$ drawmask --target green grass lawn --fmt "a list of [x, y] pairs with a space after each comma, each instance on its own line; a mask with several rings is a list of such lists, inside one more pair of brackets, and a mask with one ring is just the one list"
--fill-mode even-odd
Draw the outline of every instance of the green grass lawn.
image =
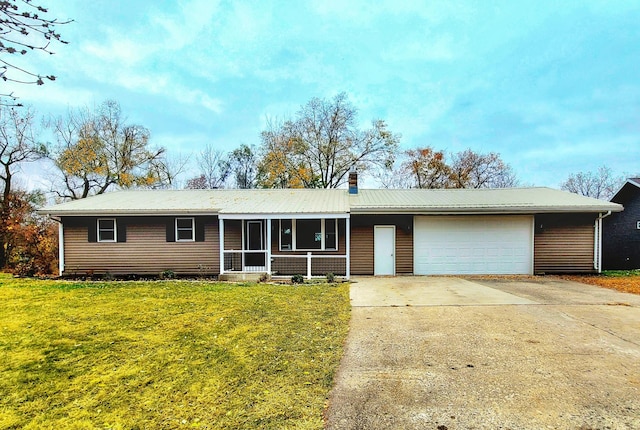
[[348, 285], [240, 285], [183, 281], [118, 282], [86, 282], [19, 280], [0, 274], [0, 428], [67, 428], [154, 429], [168, 428], [239, 429], [320, 429], [323, 425], [322, 415], [347, 332], [349, 313]]

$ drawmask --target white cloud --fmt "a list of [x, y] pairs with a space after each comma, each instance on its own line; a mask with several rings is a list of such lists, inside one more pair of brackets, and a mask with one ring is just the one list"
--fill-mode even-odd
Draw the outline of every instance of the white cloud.
[[122, 37], [113, 33], [105, 43], [98, 43], [95, 41], [88, 41], [79, 47], [83, 53], [83, 56], [111, 63], [116, 63], [122, 66], [130, 67], [140, 63], [147, 57], [153, 53], [145, 45], [126, 37]]
[[58, 80], [59, 81], [47, 83], [43, 86], [35, 86], [31, 85], [20, 88], [17, 94], [21, 103], [26, 105], [31, 104], [58, 106], [70, 106], [87, 105], [95, 101], [95, 93], [89, 90], [66, 85], [62, 81]]
[[403, 62], [412, 61], [447, 62], [453, 60], [455, 56], [456, 49], [450, 36], [434, 37], [432, 41], [429, 36], [425, 36], [423, 40], [416, 40], [396, 42], [381, 54], [381, 58], [386, 62]]
[[220, 11], [219, 1], [209, 0], [195, 0], [188, 2], [183, 2], [177, 11], [173, 10], [169, 13], [165, 13], [158, 11], [151, 12], [150, 21], [152, 25], [157, 25], [163, 32], [156, 35], [158, 37], [162, 37], [162, 41], [158, 44], [164, 49], [172, 51], [176, 51], [206, 45], [207, 39], [202, 36], [209, 35], [215, 28], [216, 16]]
[[433, 24], [454, 17], [458, 19], [466, 19], [473, 14], [473, 8], [463, 2], [450, 0], [435, 1], [411, 0], [398, 1], [394, 0], [378, 0], [374, 2], [367, 0], [325, 0], [312, 3], [312, 9], [318, 14], [338, 20], [343, 20], [358, 26], [368, 25], [377, 20], [384, 20], [391, 16], [419, 17]]

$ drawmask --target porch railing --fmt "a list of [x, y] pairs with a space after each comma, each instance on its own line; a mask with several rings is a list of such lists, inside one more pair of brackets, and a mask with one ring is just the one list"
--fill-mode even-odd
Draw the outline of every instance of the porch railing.
[[[300, 274], [308, 278], [325, 276], [329, 273], [339, 276], [347, 276], [347, 255], [320, 255], [309, 252], [302, 255], [288, 255], [279, 254], [271, 255], [270, 268], [272, 276], [291, 276]], [[268, 271], [267, 262], [267, 251], [243, 250], [224, 250], [223, 255], [223, 272], [252, 272], [259, 273]]]
[[271, 256], [271, 267], [272, 275], [290, 276], [298, 274], [305, 275], [308, 280], [315, 276], [325, 276], [329, 273], [339, 276], [347, 276], [347, 255], [319, 255], [309, 252], [305, 255], [287, 255], [277, 254]]
[[223, 268], [224, 272], [267, 272], [267, 251], [245, 250], [225, 250], [223, 253]]

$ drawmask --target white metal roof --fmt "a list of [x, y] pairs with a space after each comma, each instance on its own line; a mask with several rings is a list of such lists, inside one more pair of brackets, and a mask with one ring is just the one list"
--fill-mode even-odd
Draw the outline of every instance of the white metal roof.
[[241, 190], [144, 190], [112, 192], [47, 207], [38, 212], [58, 216], [91, 215], [180, 215], [185, 214], [238, 216], [246, 214], [259, 215], [297, 214], [301, 217], [316, 214], [403, 213], [514, 213], [569, 212], [593, 212], [622, 211], [621, 205], [548, 188], [514, 188], [510, 189], [458, 189], [436, 190], [407, 189], [397, 190], [382, 189], [370, 190], [362, 189], [355, 195], [350, 195], [345, 189], [263, 189]]
[[358, 194], [351, 196], [351, 213], [478, 213], [531, 213], [554, 212], [593, 212], [620, 211], [624, 208], [620, 205], [550, 188], [536, 187], [534, 188], [481, 189], [414, 189], [392, 190], [384, 189], [360, 190]]
[[44, 208], [39, 212], [61, 216], [84, 215], [111, 215], [118, 214], [141, 215], [209, 214], [337, 214], [349, 212], [349, 201], [346, 190], [305, 189], [265, 189], [235, 190], [132, 190], [111, 192]]

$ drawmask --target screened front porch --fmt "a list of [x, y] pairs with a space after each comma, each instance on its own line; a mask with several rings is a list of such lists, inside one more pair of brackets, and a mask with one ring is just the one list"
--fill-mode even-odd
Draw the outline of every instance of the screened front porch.
[[333, 215], [319, 216], [263, 218], [246, 218], [220, 217], [220, 234], [221, 274], [230, 273], [266, 273], [276, 277], [280, 276], [287, 277], [299, 274], [308, 278], [317, 277], [324, 277], [329, 273], [348, 278], [350, 274], [349, 259], [349, 218], [345, 216], [337, 217]]

